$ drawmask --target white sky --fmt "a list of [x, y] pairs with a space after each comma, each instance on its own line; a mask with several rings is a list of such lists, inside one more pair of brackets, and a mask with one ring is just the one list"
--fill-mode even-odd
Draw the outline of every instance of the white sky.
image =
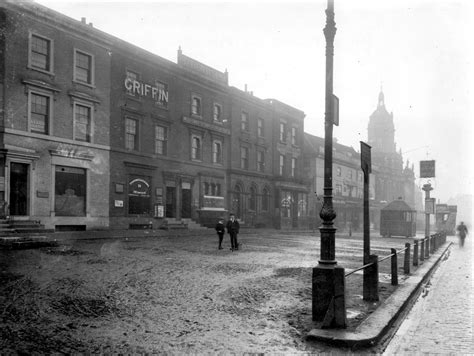
[[[420, 160], [436, 160], [436, 178], [431, 180], [435, 190], [430, 194], [444, 202], [458, 194], [473, 193], [474, 120], [472, 116], [473, 43], [470, 38], [474, 32], [474, 3], [470, 0], [335, 0], [335, 15], [336, 27], [334, 67], [334, 93], [340, 98], [340, 126], [334, 128], [334, 135], [340, 143], [359, 149], [359, 140], [366, 140], [369, 116], [375, 110], [381, 85], [384, 91], [387, 110], [394, 113], [396, 147], [402, 149], [404, 160], [415, 164], [415, 171], [418, 177]], [[98, 1], [38, 0], [44, 5], [78, 20], [84, 17], [97, 28], [176, 63], [177, 50], [180, 45], [184, 54], [222, 71], [228, 68], [230, 84], [243, 90], [245, 85], [259, 98], [274, 98], [305, 111], [305, 132], [324, 137], [325, 63], [325, 39], [322, 31], [326, 20], [326, 2], [320, 0], [309, 2], [255, 0], [251, 2], [183, 1], [141, 1], [136, 2]]]

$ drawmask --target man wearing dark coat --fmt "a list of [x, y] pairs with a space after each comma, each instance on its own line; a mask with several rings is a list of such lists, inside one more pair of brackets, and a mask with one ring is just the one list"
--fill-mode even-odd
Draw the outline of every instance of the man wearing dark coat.
[[237, 234], [239, 233], [240, 225], [236, 218], [234, 214], [230, 214], [230, 217], [226, 225], [227, 231], [229, 233], [231, 241], [231, 250], [238, 250], [239, 246], [237, 238]]
[[467, 234], [468, 234], [468, 230], [465, 224], [461, 221], [460, 225], [457, 226], [457, 230], [460, 238], [460, 246], [462, 247], [464, 246], [464, 242]]
[[217, 225], [216, 223], [215, 229], [218, 235], [219, 241], [218, 249], [220, 250], [224, 248], [222, 248], [222, 243], [225, 231], [224, 221], [223, 219], [219, 219]]

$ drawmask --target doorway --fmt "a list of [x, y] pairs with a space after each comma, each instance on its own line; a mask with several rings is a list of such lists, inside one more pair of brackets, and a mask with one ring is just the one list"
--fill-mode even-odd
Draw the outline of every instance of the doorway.
[[232, 206], [233, 213], [235, 214], [236, 218], [242, 219], [241, 212], [242, 214], [241, 203], [241, 198], [242, 190], [240, 186], [241, 185], [236, 185], [233, 193]]
[[24, 216], [28, 215], [28, 191], [29, 165], [22, 163], [11, 162], [10, 167], [10, 193], [9, 197], [10, 213], [12, 215], [20, 216]]
[[191, 189], [182, 189], [181, 192], [181, 198], [182, 196], [181, 203], [181, 218], [191, 218], [191, 208], [192, 198]]
[[168, 218], [175, 218], [176, 216], [176, 187], [172, 187], [168, 186], [167, 188], [166, 186], [166, 211], [165, 216]]

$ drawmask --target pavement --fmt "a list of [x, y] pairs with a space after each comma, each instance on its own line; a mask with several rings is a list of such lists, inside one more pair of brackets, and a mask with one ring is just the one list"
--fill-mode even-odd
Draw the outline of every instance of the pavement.
[[308, 333], [307, 338], [331, 344], [353, 348], [369, 347], [393, 335], [393, 326], [397, 324], [406, 315], [427, 282], [441, 261], [448, 252], [452, 242], [448, 240], [432, 254], [419, 265], [408, 277], [402, 281], [399, 278], [399, 284], [396, 290], [367, 318], [353, 331], [347, 331], [343, 329], [313, 329]]
[[468, 235], [465, 246], [461, 248], [455, 236], [450, 238], [453, 243], [450, 249], [448, 258], [442, 259], [440, 267], [434, 274], [429, 283], [424, 288], [421, 297], [417, 301], [385, 350], [384, 355], [405, 354], [453, 354], [474, 355], [473, 322], [474, 303], [473, 272], [473, 239]]

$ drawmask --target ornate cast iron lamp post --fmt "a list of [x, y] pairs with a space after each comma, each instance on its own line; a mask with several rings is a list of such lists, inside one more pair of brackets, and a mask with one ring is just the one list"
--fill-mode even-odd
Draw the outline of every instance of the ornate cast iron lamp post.
[[345, 327], [346, 325], [344, 269], [338, 266], [335, 257], [335, 229], [333, 221], [336, 217], [336, 213], [333, 207], [332, 194], [332, 187], [333, 125], [335, 121], [335, 102], [333, 92], [333, 71], [334, 39], [336, 32], [334, 17], [334, 0], [328, 0], [326, 12], [326, 25], [323, 31], [326, 39], [326, 79], [325, 102], [325, 148], [324, 171], [324, 200], [320, 215], [323, 221], [320, 229], [320, 259], [317, 267], [313, 268], [312, 287], [313, 285], [312, 316], [314, 321], [322, 321], [322, 327]]

